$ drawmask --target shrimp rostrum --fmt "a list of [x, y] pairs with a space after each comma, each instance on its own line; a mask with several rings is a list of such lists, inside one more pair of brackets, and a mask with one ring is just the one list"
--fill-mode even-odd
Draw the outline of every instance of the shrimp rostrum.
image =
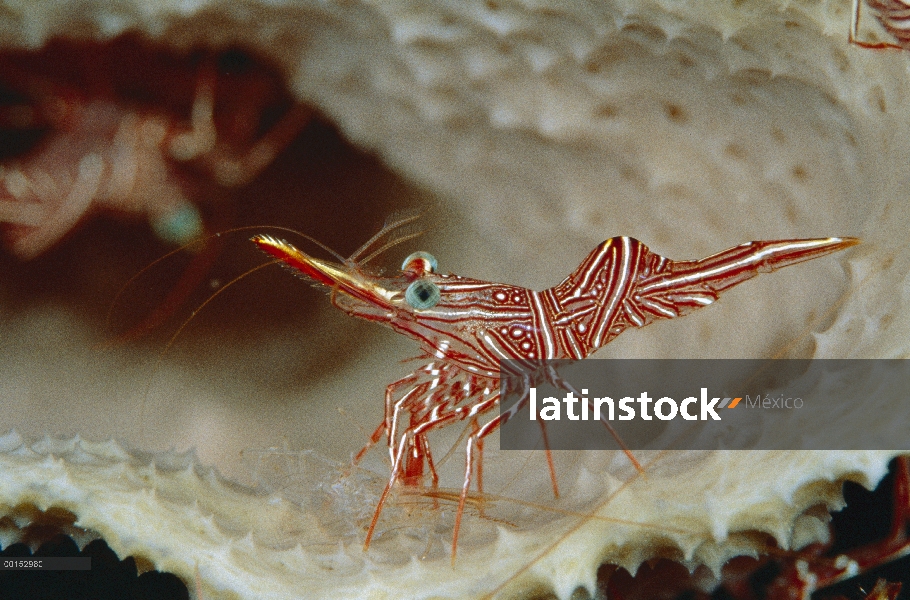
[[[380, 498], [366, 536], [365, 549], [369, 546], [387, 496], [396, 483], [419, 486], [429, 478], [434, 488], [439, 480], [426, 434], [462, 421], [469, 426], [465, 455], [464, 481], [455, 518], [452, 547], [454, 561], [461, 519], [473, 477], [482, 492], [482, 456], [484, 440], [524, 406], [524, 401], [499, 412], [501, 360], [584, 359], [628, 328], [645, 326], [656, 320], [677, 317], [714, 302], [723, 291], [762, 273], [838, 251], [859, 243], [852, 237], [748, 242], [698, 261], [673, 261], [654, 253], [640, 241], [627, 237], [612, 237], [595, 248], [569, 276], [556, 286], [540, 292], [513, 285], [494, 283], [438, 272], [436, 259], [422, 251], [409, 256], [396, 276], [377, 276], [366, 271], [362, 264], [402, 239], [382, 243], [392, 231], [414, 219], [410, 217], [388, 225], [349, 259], [340, 264], [311, 257], [285, 242], [262, 234], [251, 239], [260, 248], [300, 274], [330, 290], [333, 304], [348, 314], [386, 325], [420, 343], [424, 365], [386, 388], [384, 418], [354, 462], [359, 461], [371, 447], [385, 436], [392, 464], [390, 478]], [[551, 461], [547, 451], [554, 493], [559, 494]], [[568, 385], [543, 372], [540, 376], [557, 385]], [[606, 427], [625, 451], [625, 447], [605, 420]], [[642, 469], [629, 451], [625, 452], [636, 467]]]

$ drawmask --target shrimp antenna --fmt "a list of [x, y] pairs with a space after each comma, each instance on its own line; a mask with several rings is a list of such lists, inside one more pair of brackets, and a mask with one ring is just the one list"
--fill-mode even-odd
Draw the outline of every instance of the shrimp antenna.
[[378, 249], [373, 252], [361, 261], [360, 264], [363, 265], [389, 249], [401, 243], [418, 237], [424, 233], [422, 230], [421, 231], [405, 232], [400, 236], [389, 241]]
[[345, 259], [338, 253], [323, 243], [310, 236], [290, 228], [266, 225], [255, 225], [238, 227], [209, 235], [203, 238], [194, 240], [175, 249], [158, 258], [133, 275], [119, 290], [112, 301], [105, 319], [105, 331], [110, 331], [114, 309], [118, 304], [122, 295], [138, 278], [158, 264], [176, 254], [194, 247], [205, 248], [210, 241], [217, 239], [226, 234], [243, 231], [270, 229], [288, 232], [307, 240], [319, 247], [343, 263]]
[[[420, 218], [420, 213], [416, 212], [396, 213], [390, 216], [380, 231], [373, 236], [365, 243], [354, 252], [348, 260], [352, 262], [357, 262], [361, 256], [367, 253], [374, 244], [395, 230], [414, 222]], [[400, 238], [397, 242], [391, 243], [387, 243], [378, 251], [372, 253], [368, 256], [367, 261], [379, 253], [400, 242], [415, 237], [415, 234], [408, 237]]]
[[140, 423], [145, 423], [145, 416], [146, 402], [151, 391], [155, 375], [159, 372], [164, 358], [175, 342], [180, 335], [201, 310], [211, 303], [214, 299], [228, 288], [253, 273], [273, 264], [279, 264], [282, 262], [276, 259], [252, 268], [233, 279], [213, 293], [209, 298], [193, 311], [191, 315], [184, 321], [168, 341], [166, 345], [159, 355], [152, 372], [145, 395], [142, 399], [140, 406], [140, 415], [139, 419]]

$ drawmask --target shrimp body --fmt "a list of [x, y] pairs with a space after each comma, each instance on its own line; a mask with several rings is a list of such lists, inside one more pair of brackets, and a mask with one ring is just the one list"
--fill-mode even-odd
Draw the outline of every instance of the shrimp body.
[[[848, 39], [850, 43], [866, 49], [894, 49], [905, 50], [910, 49], [910, 3], [906, 0], [853, 0], [852, 20]], [[859, 38], [859, 27], [861, 4], [865, 1], [870, 9], [871, 8], [880, 24], [898, 43], [878, 41], [866, 41]]]
[[[482, 488], [482, 441], [524, 407], [524, 400], [482, 423], [479, 418], [498, 409], [500, 398], [500, 365], [511, 359], [539, 365], [540, 359], [580, 359], [588, 356], [628, 328], [644, 326], [656, 320], [677, 317], [717, 301], [720, 292], [760, 274], [837, 251], [859, 243], [854, 238], [833, 238], [750, 242], [697, 261], [672, 261], [651, 251], [644, 243], [629, 237], [610, 238], [593, 250], [574, 272], [557, 285], [542, 292], [437, 272], [434, 258], [424, 252], [415, 253], [405, 261], [399, 275], [392, 277], [373, 276], [352, 260], [339, 264], [312, 258], [283, 241], [262, 234], [252, 239], [261, 249], [309, 279], [330, 289], [333, 303], [348, 314], [384, 324], [420, 343], [427, 364], [387, 387], [384, 418], [367, 445], [355, 458], [356, 462], [385, 435], [392, 461], [391, 477], [381, 497], [365, 540], [368, 546], [387, 495], [396, 482], [421, 484], [427, 468], [434, 487], [438, 479], [426, 435], [433, 430], [467, 420], [471, 428], [466, 447], [465, 477], [455, 523], [452, 548], [454, 560], [461, 517], [476, 465], [478, 488]], [[553, 374], [542, 372], [532, 376], [562, 383]], [[554, 493], [558, 493], [551, 461]], [[528, 372], [515, 374], [528, 379]]]
[[898, 45], [904, 49], [910, 48], [910, 3], [903, 0], [868, 0], [868, 4], [876, 13], [876, 15], [884, 28], [898, 41]]

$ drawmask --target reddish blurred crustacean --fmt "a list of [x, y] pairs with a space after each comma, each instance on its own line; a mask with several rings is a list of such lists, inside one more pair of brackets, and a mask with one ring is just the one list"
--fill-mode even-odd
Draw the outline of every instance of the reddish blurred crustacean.
[[10, 53], [0, 56], [0, 127], [10, 133], [32, 133], [40, 138], [0, 164], [0, 222], [5, 243], [15, 255], [27, 260], [44, 252], [72, 230], [89, 213], [98, 210], [145, 217], [162, 240], [181, 245], [200, 239], [204, 230], [199, 204], [201, 183], [209, 181], [224, 187], [244, 185], [256, 176], [292, 141], [311, 117], [310, 109], [294, 102], [282, 88], [280, 79], [242, 51], [198, 52], [188, 56], [174, 56], [131, 38], [125, 38], [106, 44], [55, 43], [36, 53]]

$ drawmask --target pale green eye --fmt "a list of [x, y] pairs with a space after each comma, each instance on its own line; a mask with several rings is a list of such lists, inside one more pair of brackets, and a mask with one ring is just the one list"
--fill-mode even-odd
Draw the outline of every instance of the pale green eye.
[[187, 202], [183, 202], [162, 215], [152, 219], [151, 224], [156, 235], [163, 241], [178, 245], [185, 245], [201, 237], [205, 233], [201, 215], [195, 205]]
[[420, 251], [413, 253], [406, 258], [402, 265], [402, 271], [412, 271], [419, 274], [436, 272], [438, 266], [436, 258], [428, 252]]
[[430, 309], [438, 303], [440, 299], [440, 291], [437, 285], [426, 279], [418, 279], [409, 285], [405, 292], [405, 298], [408, 304], [415, 309], [420, 310]]

